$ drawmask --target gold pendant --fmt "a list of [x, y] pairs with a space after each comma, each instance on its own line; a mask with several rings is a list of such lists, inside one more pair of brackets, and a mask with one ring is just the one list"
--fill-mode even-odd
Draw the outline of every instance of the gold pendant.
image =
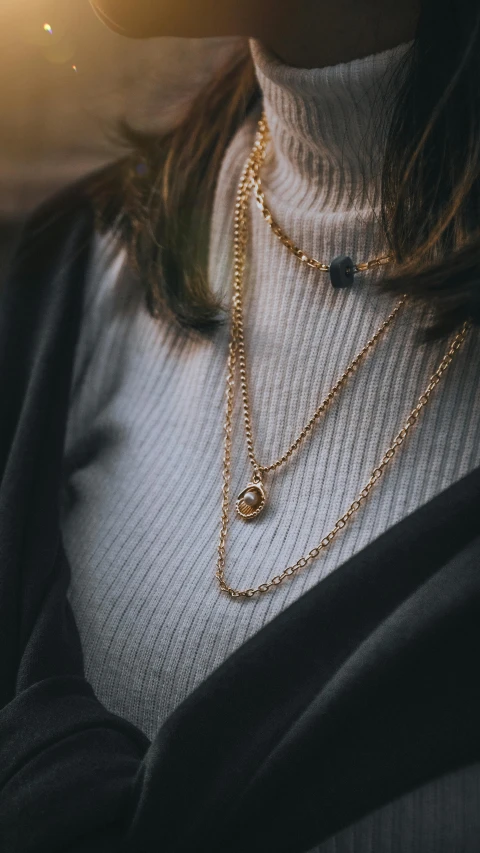
[[244, 490], [239, 494], [236, 504], [237, 513], [245, 520], [251, 520], [257, 517], [263, 510], [266, 504], [266, 493], [262, 482], [258, 481], [256, 482], [250, 482]]

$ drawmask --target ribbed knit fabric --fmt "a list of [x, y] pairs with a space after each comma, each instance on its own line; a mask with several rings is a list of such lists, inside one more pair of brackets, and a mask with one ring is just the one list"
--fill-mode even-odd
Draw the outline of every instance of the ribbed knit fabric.
[[[134, 722], [151, 737], [175, 707], [229, 655], [283, 609], [382, 532], [480, 464], [480, 340], [473, 332], [415, 428], [369, 499], [325, 553], [298, 576], [267, 595], [251, 600], [233, 600], [219, 593], [214, 575], [220, 521], [222, 454], [228, 326], [220, 327], [212, 340], [186, 336], [148, 315], [140, 288], [108, 241], [99, 237], [91, 268], [77, 357], [66, 448], [63, 535], [73, 574], [69, 595], [82, 636], [87, 675], [105, 706]], [[360, 262], [385, 251], [378, 219], [380, 157], [371, 134], [390, 73], [406, 55], [406, 46], [334, 67], [307, 71], [288, 68], [252, 41], [252, 50], [273, 136], [263, 175], [267, 197], [277, 218], [301, 247], [327, 261], [344, 252]], [[292, 461], [267, 479], [269, 510], [249, 525], [233, 517], [227, 545], [227, 578], [234, 586], [249, 587], [263, 582], [316, 545], [356, 497], [419, 397], [446, 349], [445, 343], [421, 344], [416, 340], [422, 312], [408, 308], [361, 366]], [[380, 273], [359, 277], [353, 289], [334, 291], [327, 275], [303, 267], [273, 236], [252, 201], [252, 224], [246, 292], [246, 334], [255, 441], [259, 459], [266, 464], [282, 454], [350, 361], [392, 309], [396, 301], [376, 288]], [[233, 218], [237, 182], [255, 133], [255, 116], [237, 134], [226, 155], [219, 180], [211, 226], [210, 275], [212, 286], [228, 302], [231, 287]], [[239, 405], [234, 426], [232, 500], [251, 478]]]

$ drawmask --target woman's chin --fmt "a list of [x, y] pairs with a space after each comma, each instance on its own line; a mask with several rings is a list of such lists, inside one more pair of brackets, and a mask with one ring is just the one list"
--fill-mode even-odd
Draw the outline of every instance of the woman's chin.
[[238, 0], [223, 0], [220, 6], [213, 0], [90, 0], [93, 9], [102, 22], [115, 32], [131, 38], [150, 38], [166, 36], [193, 38], [204, 38], [222, 36], [251, 36], [248, 10], [251, 0], [244, 0], [239, 5]]
[[[158, 35], [158, 23], [153, 14], [153, 5], [150, 1], [141, 3], [135, 12], [132, 4], [126, 0], [89, 0], [96, 14], [105, 25], [117, 33], [133, 38], [146, 38]], [[137, 12], [140, 6], [141, 13]]]

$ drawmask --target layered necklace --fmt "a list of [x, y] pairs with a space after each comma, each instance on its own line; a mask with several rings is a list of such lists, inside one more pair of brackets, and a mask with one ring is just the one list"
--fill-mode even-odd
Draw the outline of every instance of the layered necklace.
[[279, 469], [288, 461], [311, 435], [317, 423], [369, 353], [390, 328], [407, 301], [405, 296], [400, 299], [393, 310], [354, 358], [314, 412], [297, 437], [281, 457], [269, 463], [260, 462], [255, 451], [250, 403], [246, 349], [245, 345], [243, 295], [248, 243], [250, 198], [252, 191], [265, 220], [276, 237], [300, 262], [322, 273], [328, 273], [333, 287], [342, 288], [350, 285], [356, 275], [391, 263], [394, 259], [388, 255], [357, 263], [347, 256], [338, 257], [326, 264], [302, 251], [286, 234], [274, 218], [265, 198], [260, 173], [265, 158], [270, 135], [266, 117], [264, 113], [259, 121], [254, 145], [242, 173], [236, 198], [234, 229], [234, 277], [232, 299], [230, 340], [228, 353], [223, 470], [221, 525], [216, 568], [216, 578], [221, 590], [234, 598], [250, 598], [269, 592], [311, 564], [332, 542], [364, 504], [410, 432], [416, 425], [433, 392], [465, 341], [471, 326], [467, 321], [449, 344], [445, 354], [405, 422], [373, 471], [368, 481], [330, 531], [323, 536], [317, 545], [293, 564], [253, 588], [237, 589], [230, 586], [226, 579], [226, 545], [231, 513], [230, 494], [234, 402], [238, 375], [242, 402], [247, 454], [252, 468], [251, 479], [235, 500], [236, 517], [251, 524], [263, 511], [267, 503], [266, 475]]

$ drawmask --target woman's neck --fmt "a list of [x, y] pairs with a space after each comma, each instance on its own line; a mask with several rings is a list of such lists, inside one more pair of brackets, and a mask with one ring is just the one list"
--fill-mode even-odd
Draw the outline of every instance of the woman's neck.
[[298, 68], [317, 68], [344, 63], [393, 48], [414, 38], [421, 0], [370, 0], [363, 2], [356, 0], [337, 0], [327, 3], [314, 0], [298, 3], [294, 11], [286, 9], [291, 5], [272, 0], [271, 14], [263, 14], [258, 26], [258, 37], [281, 61]]
[[272, 137], [263, 171], [269, 191], [285, 201], [308, 197], [313, 209], [339, 210], [352, 207], [377, 207], [383, 151], [383, 136], [378, 131], [392, 106], [392, 74], [401, 69], [408, 57], [410, 44], [401, 45], [389, 50], [347, 63], [316, 69], [298, 69], [283, 63], [259, 41], [251, 40], [250, 44]]

